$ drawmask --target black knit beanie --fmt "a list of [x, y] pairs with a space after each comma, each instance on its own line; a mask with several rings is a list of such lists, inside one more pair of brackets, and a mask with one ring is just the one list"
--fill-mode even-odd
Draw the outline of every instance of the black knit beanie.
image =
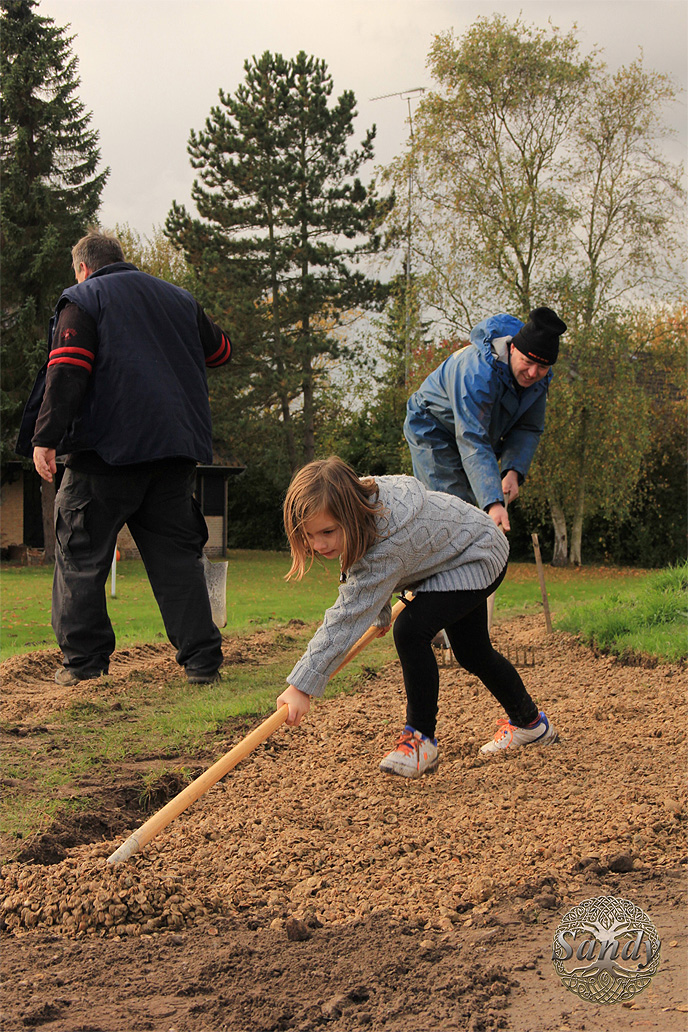
[[559, 318], [553, 310], [547, 307], [540, 307], [531, 311], [527, 321], [512, 339], [513, 345], [525, 355], [534, 360], [550, 366], [556, 362], [559, 349], [559, 336], [565, 332], [567, 328], [566, 324]]

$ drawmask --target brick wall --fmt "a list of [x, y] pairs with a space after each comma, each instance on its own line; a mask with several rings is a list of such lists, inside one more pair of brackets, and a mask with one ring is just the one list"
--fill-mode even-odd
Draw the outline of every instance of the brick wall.
[[23, 543], [24, 531], [24, 523], [23, 514], [24, 506], [22, 477], [11, 483], [7, 483], [2, 486], [0, 505], [0, 544], [4, 548], [14, 545], [19, 545]]
[[[206, 521], [209, 533], [208, 541], [204, 550], [209, 557], [222, 557], [222, 517], [206, 516]], [[126, 524], [118, 537], [117, 545], [122, 559], [139, 558], [139, 553]]]

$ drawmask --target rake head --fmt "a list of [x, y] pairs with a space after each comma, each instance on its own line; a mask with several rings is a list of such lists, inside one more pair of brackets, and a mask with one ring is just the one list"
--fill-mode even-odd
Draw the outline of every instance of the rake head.
[[[538, 659], [537, 655], [538, 649], [533, 646], [517, 646], [507, 645], [497, 650], [516, 667], [534, 667]], [[440, 666], [449, 667], [458, 665], [451, 649], [442, 644], [433, 644], [437, 661]]]

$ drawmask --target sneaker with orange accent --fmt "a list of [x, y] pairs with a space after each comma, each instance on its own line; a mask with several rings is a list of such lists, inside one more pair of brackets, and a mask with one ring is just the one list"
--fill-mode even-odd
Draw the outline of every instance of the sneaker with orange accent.
[[497, 753], [506, 750], [512, 750], [528, 744], [550, 744], [557, 740], [557, 733], [543, 712], [540, 712], [537, 720], [527, 727], [519, 727], [510, 723], [508, 719], [504, 718], [498, 721], [498, 728], [492, 740], [481, 747], [480, 753], [485, 754]]
[[392, 773], [414, 778], [419, 777], [424, 773], [434, 770], [438, 765], [439, 761], [437, 740], [427, 737], [407, 724], [404, 731], [399, 738], [393, 751], [383, 758], [380, 764], [380, 770], [386, 773]]

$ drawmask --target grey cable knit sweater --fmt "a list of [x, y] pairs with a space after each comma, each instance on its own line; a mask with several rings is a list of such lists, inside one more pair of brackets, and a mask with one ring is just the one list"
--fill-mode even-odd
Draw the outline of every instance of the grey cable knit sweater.
[[337, 601], [326, 612], [321, 626], [312, 639], [305, 653], [288, 676], [287, 681], [305, 693], [317, 697], [322, 695], [330, 675], [350, 648], [372, 624], [386, 626], [389, 622], [390, 597], [404, 588], [419, 591], [475, 590], [488, 587], [497, 579], [507, 562], [509, 547], [506, 537], [485, 512], [451, 495], [427, 490], [418, 480], [409, 476], [385, 476], [375, 478], [379, 488], [379, 498], [384, 508], [377, 521], [380, 538], [347, 572], [345, 582], [340, 585]]

